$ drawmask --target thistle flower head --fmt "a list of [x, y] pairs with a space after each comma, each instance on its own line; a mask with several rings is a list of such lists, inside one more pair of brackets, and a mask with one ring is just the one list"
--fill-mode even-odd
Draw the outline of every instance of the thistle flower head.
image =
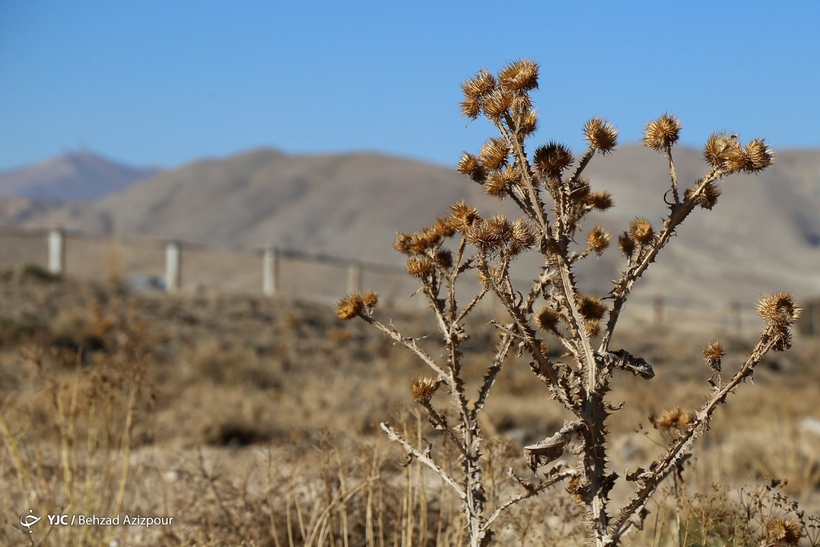
[[739, 141], [737, 135], [728, 135], [725, 133], [713, 133], [709, 138], [704, 148], [704, 157], [708, 163], [714, 167], [719, 168], [731, 173], [745, 168], [745, 159], [743, 150]]
[[560, 318], [560, 314], [551, 308], [548, 307], [544, 307], [537, 311], [534, 318], [537, 326], [544, 331], [558, 332], [556, 331]]
[[336, 315], [341, 319], [347, 320], [356, 317], [364, 309], [365, 305], [364, 300], [362, 295], [358, 293], [351, 293], [343, 298], [337, 303], [336, 310]]
[[721, 365], [723, 356], [725, 355], [725, 351], [722, 345], [716, 340], [714, 340], [705, 346], [702, 353], [704, 359], [711, 368], [717, 372], [721, 372]]
[[508, 187], [509, 179], [501, 172], [496, 171], [490, 174], [487, 178], [484, 189], [487, 194], [497, 197], [503, 198]]
[[[698, 205], [704, 209], [711, 210], [717, 202], [721, 192], [718, 186], [713, 182], [707, 182], [695, 200]], [[687, 199], [693, 194], [693, 188], [688, 188], [684, 194], [684, 198]]]
[[587, 237], [587, 246], [594, 251], [597, 256], [601, 256], [603, 252], [608, 246], [610, 243], [611, 237], [601, 226], [595, 226], [589, 233]]
[[512, 105], [514, 97], [510, 93], [501, 89], [497, 89], [484, 99], [483, 106], [484, 112], [491, 121], [498, 121], [503, 115]]
[[674, 429], [683, 429], [695, 420], [695, 415], [689, 411], [684, 411], [679, 408], [673, 408], [673, 409], [665, 411], [657, 418], [651, 418], [653, 425], [658, 429], [668, 431]]
[[530, 60], [523, 59], [506, 65], [498, 74], [498, 81], [502, 88], [507, 91], [526, 91], [538, 88], [538, 77], [539, 67], [537, 63]]
[[549, 177], [560, 178], [562, 171], [572, 164], [574, 160], [573, 156], [568, 147], [562, 144], [551, 141], [545, 146], [541, 146], [536, 149], [533, 160], [537, 169]]
[[536, 110], [530, 110], [524, 114], [521, 119], [518, 127], [520, 131], [524, 137], [529, 136], [537, 130], [538, 122], [538, 115]]
[[658, 119], [647, 123], [645, 128], [643, 141], [646, 147], [659, 151], [668, 149], [677, 142], [682, 125], [679, 120], [675, 117], [666, 113]]
[[467, 206], [463, 200], [461, 200], [450, 207], [451, 213], [450, 217], [451, 223], [455, 228], [457, 230], [463, 232], [473, 224], [481, 219], [476, 208]]
[[484, 98], [496, 88], [496, 81], [493, 75], [486, 69], [481, 69], [474, 77], [462, 83], [462, 89], [466, 98], [474, 99], [478, 100]]
[[434, 260], [437, 265], [443, 269], [448, 270], [452, 267], [453, 263], [453, 256], [451, 251], [447, 249], [438, 249], [435, 254]]
[[774, 161], [774, 154], [771, 148], [766, 144], [764, 139], [756, 138], [748, 143], [744, 150], [745, 159], [746, 159], [745, 171], [751, 173], [757, 173], [769, 167]]
[[494, 171], [505, 164], [509, 153], [509, 149], [505, 140], [501, 138], [491, 138], [483, 146], [479, 154], [478, 160], [488, 171]]
[[436, 379], [428, 377], [420, 377], [413, 381], [411, 387], [413, 399], [420, 404], [428, 404], [434, 394], [438, 388], [439, 383]]
[[403, 254], [411, 254], [411, 236], [401, 232], [397, 232], [394, 244], [394, 249], [395, 249]]
[[791, 293], [781, 292], [762, 297], [757, 305], [757, 313], [768, 325], [783, 329], [791, 325], [800, 317], [801, 309], [797, 305]]
[[635, 241], [632, 237], [627, 231], [619, 235], [618, 242], [619, 248], [626, 257], [631, 257], [635, 249]]
[[585, 138], [592, 147], [604, 154], [611, 152], [615, 147], [617, 143], [618, 130], [603, 118], [593, 118], [586, 122], [583, 130]]
[[375, 308], [378, 302], [378, 294], [371, 290], [366, 290], [362, 295], [362, 302], [365, 308], [371, 311]]
[[630, 234], [634, 240], [641, 244], [645, 244], [651, 241], [654, 236], [654, 230], [650, 222], [646, 218], [638, 217], [633, 220], [630, 225]]
[[785, 519], [776, 518], [767, 523], [766, 538], [769, 544], [792, 546], [798, 545], [803, 534], [803, 530], [802, 526], [798, 521], [791, 519]]
[[476, 119], [480, 113], [481, 106], [481, 102], [476, 98], [470, 97], [466, 97], [460, 104], [461, 113], [465, 117]]
[[481, 184], [483, 184], [486, 178], [486, 170], [477, 158], [468, 152], [464, 152], [457, 165], [456, 170], [461, 173], [468, 176], [473, 180]]
[[612, 196], [609, 192], [604, 191], [602, 192], [596, 192], [588, 194], [586, 200], [595, 209], [601, 211], [605, 211], [614, 206], [614, 202]]
[[412, 276], [422, 279], [435, 272], [436, 265], [432, 259], [426, 256], [414, 256], [408, 259], [406, 266], [407, 273]]
[[536, 235], [530, 223], [524, 218], [520, 218], [513, 222], [512, 229], [512, 237], [517, 245], [524, 249], [532, 247], [534, 244], [536, 239]]
[[597, 321], [601, 319], [607, 310], [607, 308], [603, 301], [596, 297], [579, 295], [578, 306], [580, 314], [587, 320]]

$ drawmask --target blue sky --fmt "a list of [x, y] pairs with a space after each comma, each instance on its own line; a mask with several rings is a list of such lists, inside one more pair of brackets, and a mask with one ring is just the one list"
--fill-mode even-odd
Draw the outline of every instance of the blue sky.
[[644, 123], [669, 110], [683, 121], [682, 142], [699, 147], [713, 130], [728, 130], [749, 138], [764, 135], [775, 149], [820, 146], [820, 37], [820, 3], [755, 1], [629, 2], [444, 2], [362, 2], [206, 1], [0, 0], [0, 170], [11, 169], [84, 147], [130, 165], [172, 167], [205, 157], [221, 157], [263, 145], [294, 153], [371, 150], [454, 166], [463, 150], [476, 151], [493, 130], [484, 121], [468, 122], [459, 115], [460, 83], [484, 66], [495, 72], [508, 62], [525, 56], [541, 64], [541, 88], [533, 95], [541, 117], [536, 141], [558, 140], [581, 149], [581, 125], [592, 116], [605, 116], [620, 129], [623, 143], [639, 140]]

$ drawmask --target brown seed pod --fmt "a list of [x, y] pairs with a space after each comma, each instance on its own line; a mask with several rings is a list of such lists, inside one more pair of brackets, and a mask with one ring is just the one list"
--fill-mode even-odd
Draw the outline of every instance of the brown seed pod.
[[578, 304], [580, 314], [587, 320], [600, 320], [606, 312], [607, 308], [603, 301], [596, 297], [579, 295]]
[[513, 96], [507, 92], [499, 89], [496, 89], [484, 100], [483, 107], [485, 113], [488, 118], [494, 121], [498, 120], [511, 107], [513, 100]]
[[780, 518], [776, 518], [767, 523], [766, 537], [767, 541], [773, 544], [791, 546], [797, 546], [803, 534], [802, 526], [798, 521], [791, 519], [784, 520]]
[[537, 63], [530, 60], [522, 59], [504, 67], [498, 74], [498, 81], [502, 88], [507, 91], [526, 91], [538, 88], [538, 77], [539, 67]]
[[704, 359], [711, 368], [717, 372], [721, 372], [721, 367], [722, 359], [726, 352], [722, 346], [716, 339], [705, 346], [702, 353]]
[[536, 168], [543, 173], [552, 178], [560, 178], [562, 171], [568, 167], [573, 163], [574, 158], [568, 147], [562, 144], [550, 141], [546, 146], [541, 146], [536, 149], [533, 159]]
[[647, 123], [644, 132], [644, 145], [652, 149], [659, 151], [669, 149], [678, 141], [680, 131], [682, 126], [679, 120], [675, 117], [666, 113], [658, 119]]
[[588, 203], [595, 209], [601, 211], [605, 211], [614, 206], [614, 201], [611, 194], [608, 192], [605, 191], [601, 192], [596, 192], [588, 194], [587, 199]]
[[344, 297], [337, 303], [336, 312], [337, 317], [347, 320], [356, 317], [361, 312], [365, 305], [362, 295], [358, 293], [353, 293]]
[[395, 249], [403, 254], [411, 254], [411, 236], [401, 232], [397, 232], [394, 244], [394, 249]]
[[536, 235], [530, 223], [524, 218], [520, 218], [513, 222], [512, 229], [512, 237], [517, 245], [523, 248], [530, 248], [535, 243]]
[[728, 135], [725, 133], [713, 133], [709, 138], [704, 148], [704, 157], [708, 163], [714, 167], [721, 168], [728, 172], [733, 172], [743, 169], [746, 164], [745, 155], [738, 139], [737, 135]]
[[770, 147], [766, 144], [764, 139], [755, 139], [748, 143], [744, 151], [746, 162], [745, 171], [752, 173], [757, 173], [769, 167], [774, 161], [774, 154]]
[[463, 232], [473, 224], [481, 219], [476, 208], [467, 206], [463, 200], [462, 200], [449, 207], [452, 213], [450, 217], [452, 223], [456, 230]]
[[631, 257], [634, 252], [636, 246], [635, 241], [628, 232], [625, 232], [619, 236], [618, 241], [619, 248], [626, 257]]
[[535, 315], [535, 324], [542, 330], [555, 332], [560, 319], [560, 314], [556, 311], [548, 307], [542, 307]]
[[610, 244], [611, 237], [602, 227], [596, 226], [589, 232], [587, 239], [587, 243], [590, 249], [591, 249], [595, 252], [597, 256], [601, 256], [603, 252]]
[[462, 87], [465, 97], [478, 100], [483, 98], [490, 94], [496, 87], [496, 82], [494, 76], [486, 69], [482, 69], [472, 78], [462, 83]]
[[525, 114], [523, 115], [520, 121], [518, 126], [519, 130], [524, 137], [529, 136], [537, 130], [538, 122], [538, 115], [536, 110], [530, 110]]
[[[721, 192], [718, 186], [713, 182], [708, 182], [696, 199], [696, 203], [704, 209], [711, 210], [717, 202]], [[689, 187], [684, 194], [684, 198], [687, 199], [692, 195], [693, 189]]]
[[486, 178], [486, 170], [476, 157], [466, 152], [464, 152], [456, 167], [457, 171], [468, 176], [473, 180], [481, 184], [483, 184]]
[[593, 118], [586, 122], [583, 130], [585, 138], [591, 146], [598, 150], [603, 154], [607, 154], [613, 150], [617, 143], [618, 130], [603, 118]]
[[363, 304], [367, 309], [372, 310], [377, 305], [378, 301], [378, 295], [373, 291], [369, 290], [362, 293], [362, 300]]
[[645, 244], [651, 241], [654, 236], [654, 231], [652, 225], [647, 219], [640, 217], [634, 219], [630, 225], [630, 234], [634, 240], [641, 244]]
[[420, 377], [413, 381], [411, 387], [413, 399], [420, 404], [428, 404], [434, 394], [438, 388], [439, 383], [436, 379], [428, 377]]
[[505, 140], [501, 138], [490, 138], [484, 145], [479, 153], [478, 160], [487, 170], [492, 171], [496, 170], [506, 164], [509, 153], [509, 149]]
[[776, 327], [785, 328], [791, 325], [800, 317], [801, 309], [797, 305], [792, 295], [786, 292], [779, 292], [762, 297], [757, 305], [757, 312], [762, 319], [768, 324]]
[[407, 273], [413, 277], [424, 278], [433, 273], [436, 266], [433, 260], [425, 256], [417, 256], [408, 259], [406, 267]]
[[480, 113], [481, 105], [480, 101], [478, 99], [471, 97], [466, 97], [460, 104], [461, 113], [464, 116], [472, 119], [476, 119]]

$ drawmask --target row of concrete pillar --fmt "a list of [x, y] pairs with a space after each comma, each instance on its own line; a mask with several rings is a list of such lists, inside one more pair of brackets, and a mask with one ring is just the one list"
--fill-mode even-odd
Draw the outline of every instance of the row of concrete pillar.
[[[167, 292], [176, 292], [181, 288], [182, 272], [182, 253], [180, 244], [174, 241], [166, 243], [165, 252], [165, 288]], [[275, 246], [264, 249], [262, 262], [263, 272], [263, 294], [272, 296], [280, 292], [279, 253]], [[58, 275], [64, 273], [66, 252], [64, 231], [60, 229], [54, 229], [49, 232], [48, 241], [48, 268], [51, 273]], [[363, 273], [363, 268], [360, 263], [350, 262], [348, 266], [348, 292], [361, 292]]]

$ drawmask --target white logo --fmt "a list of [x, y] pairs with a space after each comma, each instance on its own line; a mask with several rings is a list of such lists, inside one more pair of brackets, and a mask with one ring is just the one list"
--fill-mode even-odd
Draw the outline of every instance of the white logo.
[[28, 528], [29, 535], [32, 533], [31, 527], [35, 524], [40, 521], [42, 517], [33, 514], [33, 510], [29, 509], [28, 513], [23, 513], [20, 518], [20, 523], [24, 528]]

